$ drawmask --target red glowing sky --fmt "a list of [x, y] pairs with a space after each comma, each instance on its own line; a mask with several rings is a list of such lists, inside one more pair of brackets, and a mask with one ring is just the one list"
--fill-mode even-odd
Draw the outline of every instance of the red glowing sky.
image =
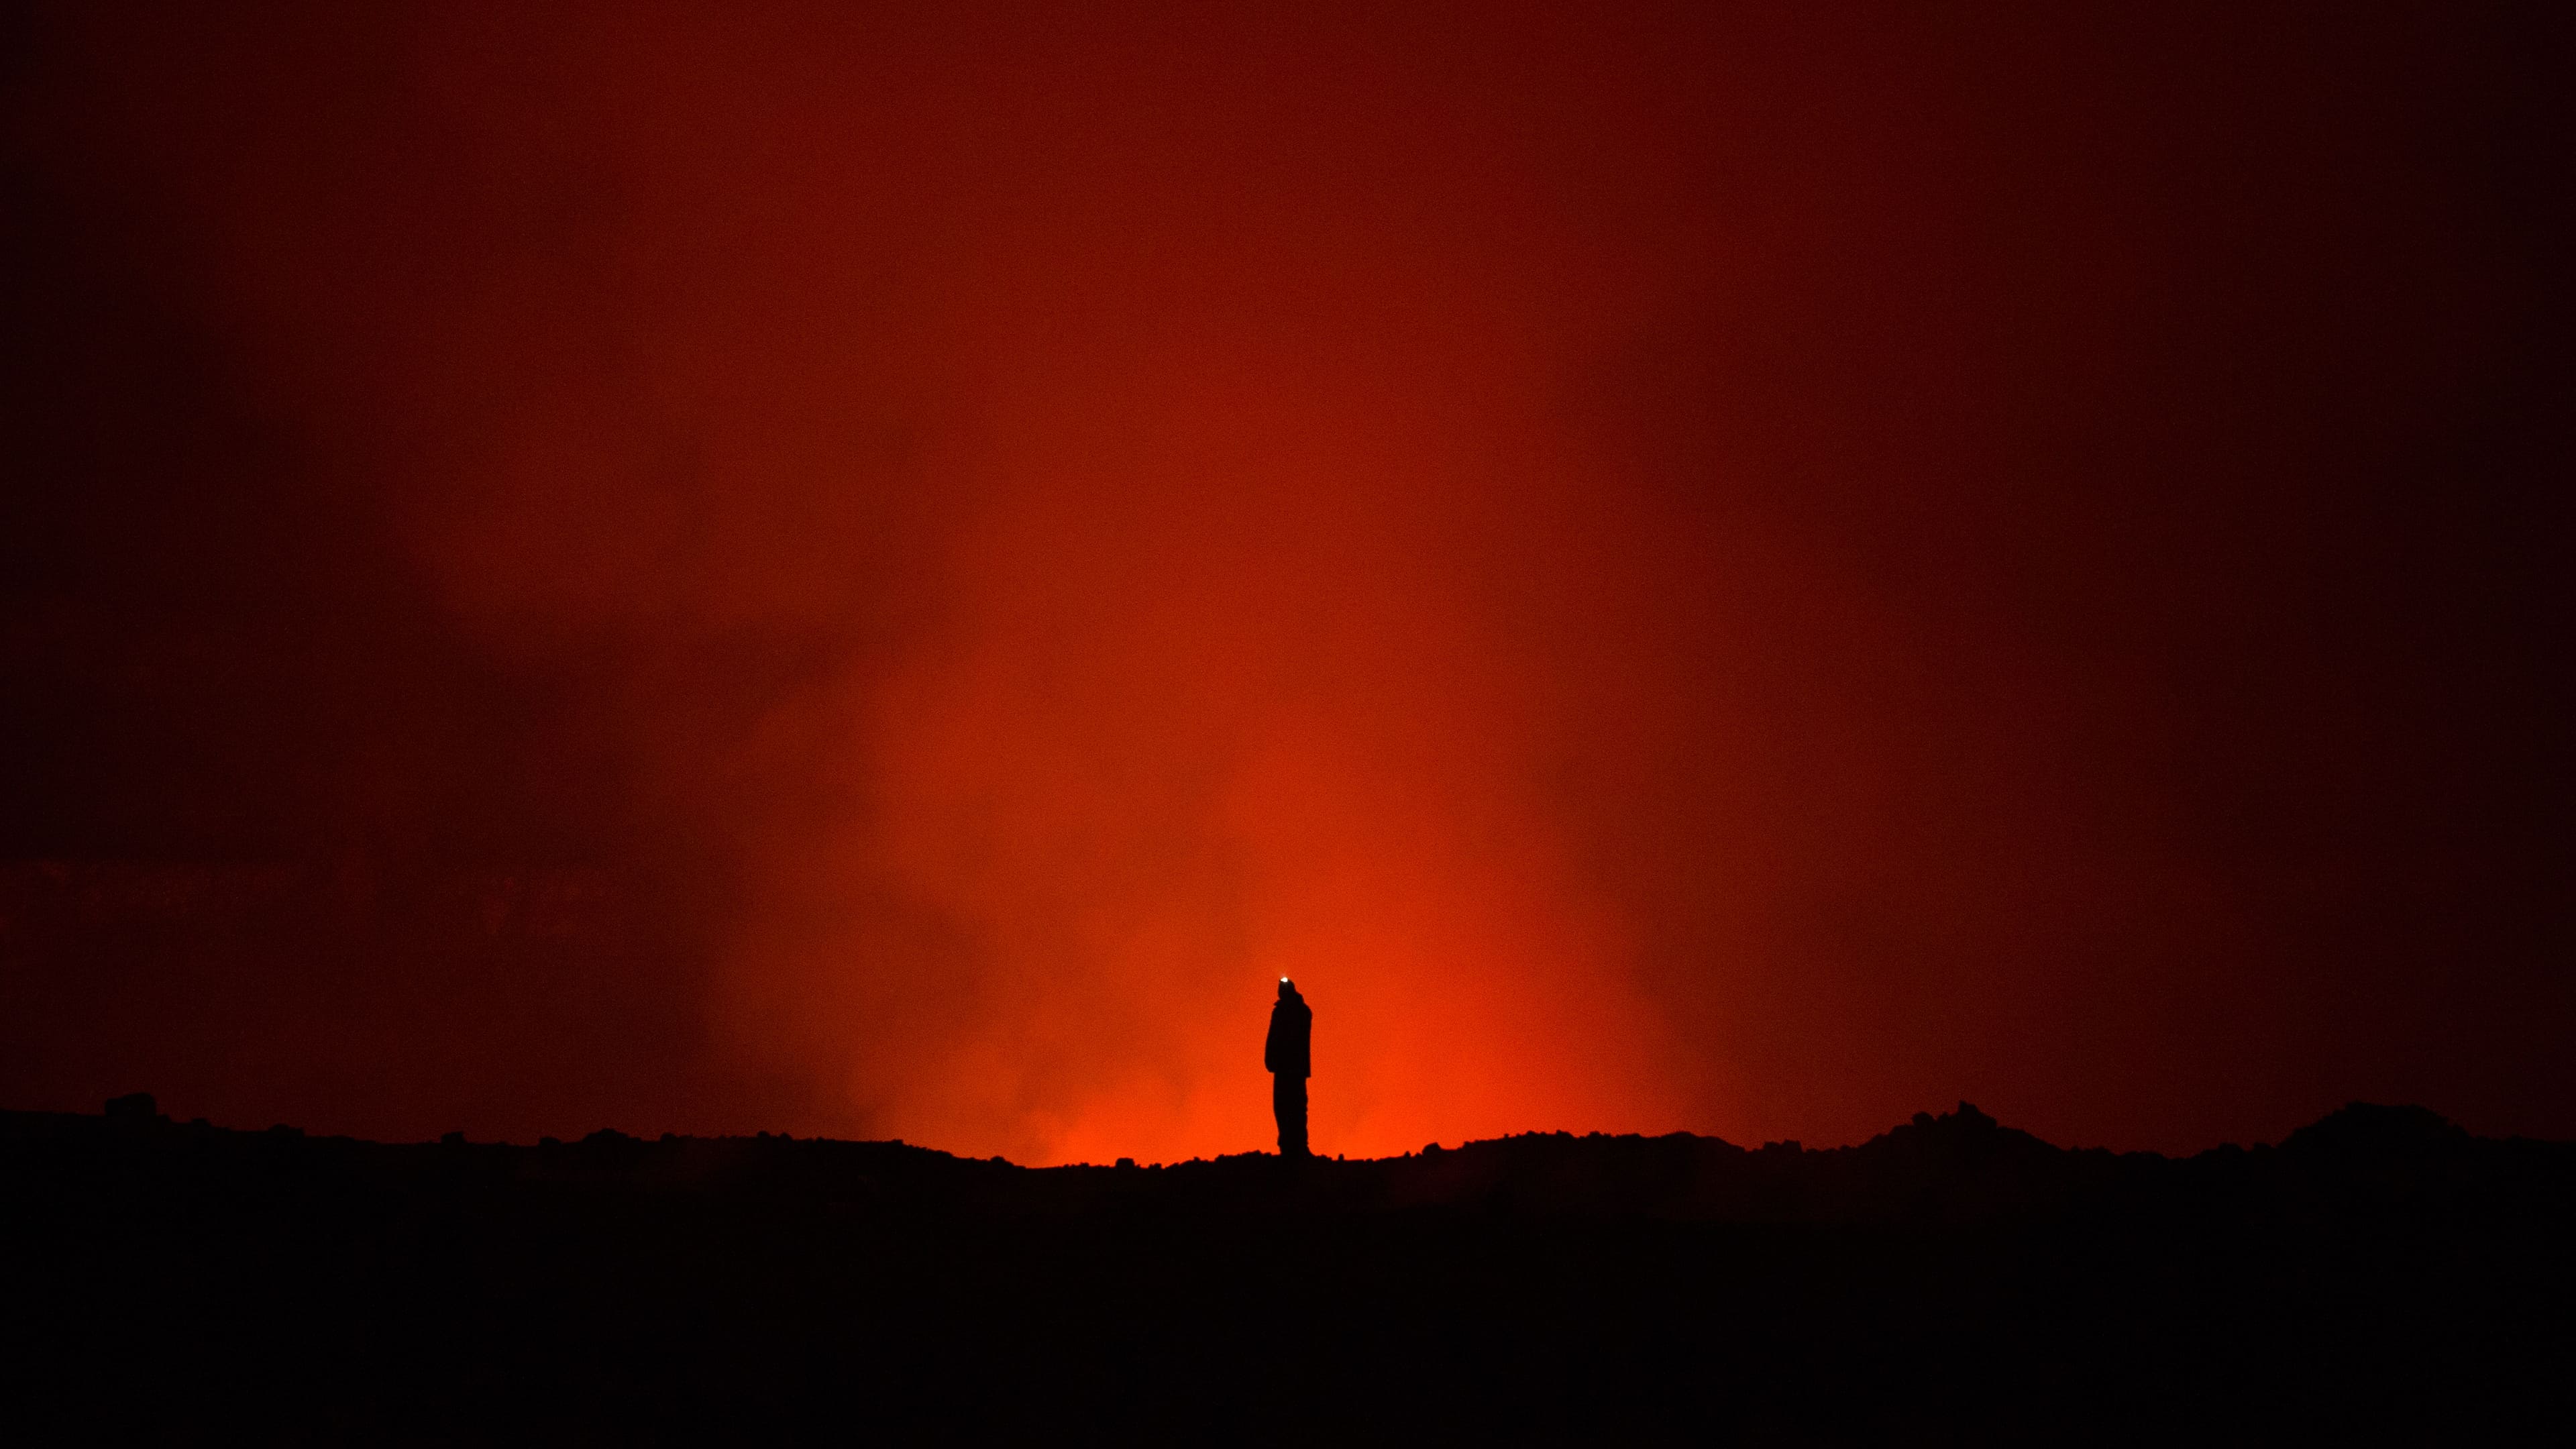
[[1254, 7], [242, 8], [151, 17], [40, 9], [10, 44], [9, 769], [19, 777], [0, 912], [8, 1106], [77, 1106], [141, 1085], [183, 1114], [390, 1135], [769, 1129], [902, 1138], [1036, 1162], [1246, 1151], [1268, 1137], [1258, 1046], [1273, 979], [1294, 974], [1316, 1006], [1315, 1142], [1356, 1156], [1539, 1127], [1850, 1140], [1962, 1096], [2057, 1140], [2171, 1148], [2274, 1135], [2351, 1097], [2421, 1099], [2484, 1129], [2576, 1133], [2563, 873], [2565, 229], [2548, 47], [2502, 13], [1986, 10]]

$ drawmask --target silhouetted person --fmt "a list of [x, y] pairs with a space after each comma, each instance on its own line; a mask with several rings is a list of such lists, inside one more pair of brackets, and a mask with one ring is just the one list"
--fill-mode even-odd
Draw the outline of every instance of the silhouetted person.
[[1265, 1068], [1274, 1074], [1274, 1112], [1277, 1119], [1280, 1155], [1284, 1158], [1302, 1158], [1308, 1155], [1306, 1081], [1310, 1074], [1310, 1043], [1312, 1012], [1291, 981], [1283, 976], [1279, 983], [1279, 997], [1271, 1015], [1264, 1057]]

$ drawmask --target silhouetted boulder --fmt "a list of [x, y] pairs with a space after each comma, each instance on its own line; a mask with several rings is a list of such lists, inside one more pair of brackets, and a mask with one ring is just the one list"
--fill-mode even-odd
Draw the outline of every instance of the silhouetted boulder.
[[2467, 1149], [2473, 1140], [2467, 1131], [2438, 1113], [2418, 1105], [2387, 1105], [2353, 1102], [2316, 1122], [2294, 1130], [2282, 1144], [2284, 1153], [2348, 1158], [2419, 1159], [2452, 1155]]

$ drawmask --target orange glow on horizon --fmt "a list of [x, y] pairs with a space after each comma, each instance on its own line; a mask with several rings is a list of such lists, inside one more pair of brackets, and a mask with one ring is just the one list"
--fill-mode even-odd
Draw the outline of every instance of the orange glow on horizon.
[[[2566, 577], [2531, 499], [2561, 493], [2554, 354], [2532, 339], [2557, 246], [2508, 42], [2437, 7], [2372, 26], [2116, 6], [1968, 15], [1806, 7], [779, 6], [205, 7], [149, 21], [71, 6], [32, 26], [0, 175], [23, 201], [14, 471], [0, 627], [27, 806], [0, 820], [0, 1105], [66, 1105], [145, 1088], [185, 1115], [391, 1136], [767, 1131], [888, 1138], [1036, 1163], [1199, 1157], [1271, 1144], [1262, 1032], [1279, 975], [1314, 1003], [1314, 1148], [1365, 1156], [1532, 1129], [1853, 1141], [1962, 1098], [2059, 1142], [2176, 1148], [2277, 1135], [2352, 1098], [2424, 1101], [2482, 1130], [2568, 1130], [2558, 839], [2555, 623]], [[135, 897], [108, 923], [56, 863]], [[153, 904], [166, 866], [202, 915]]]
[[[908, 1138], [1036, 1162], [1215, 1155], [1260, 1146], [1270, 1131], [1258, 1043], [1276, 977], [1301, 979], [1319, 1009], [1314, 1133], [1320, 1150], [1376, 1155], [1538, 1125], [1672, 1131], [1693, 1118], [1689, 1096], [1667, 1084], [1659, 1025], [1636, 991], [1623, 927], [1566, 852], [1533, 779], [1578, 725], [1545, 661], [1496, 636], [1453, 510], [1508, 519], [1558, 480], [1477, 474], [1475, 419], [1431, 417], [1392, 439], [1355, 393], [1209, 397], [1191, 378], [1094, 360], [1040, 375], [1107, 376], [1107, 385], [1001, 438], [984, 514], [963, 524], [946, 563], [957, 609], [932, 643], [853, 703], [846, 766], [865, 809], [822, 824], [794, 912], [810, 934], [799, 973], [781, 976], [759, 937], [734, 960], [736, 985], [820, 1060], [845, 1052], [852, 1093]], [[813, 1008], [871, 947], [843, 892], [867, 881], [967, 930], [947, 989], [979, 1003], [952, 1035], [888, 1072], [868, 1036]], [[1088, 456], [1050, 440], [1066, 418], [1107, 414], [1123, 425], [1116, 449]], [[1382, 387], [1442, 373], [1381, 355]], [[1157, 401], [1142, 419], [1111, 411], [1128, 395]], [[1524, 387], [1494, 405], [1533, 405]]]

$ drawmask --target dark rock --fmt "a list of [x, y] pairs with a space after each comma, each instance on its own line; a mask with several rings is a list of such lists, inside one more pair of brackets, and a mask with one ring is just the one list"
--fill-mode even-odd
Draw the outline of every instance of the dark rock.
[[2281, 1145], [2284, 1152], [2324, 1156], [2416, 1159], [2453, 1155], [2466, 1148], [2473, 1140], [2466, 1131], [2438, 1113], [2417, 1105], [2393, 1106], [2353, 1102], [2316, 1122], [2293, 1131]]
[[301, 1442], [793, 1442], [866, 1431], [884, 1439], [1297, 1440], [2163, 1442], [2174, 1439], [2508, 1441], [2561, 1408], [2575, 1275], [2576, 1145], [2477, 1139], [2422, 1109], [2349, 1107], [2273, 1149], [2216, 1149], [2189, 1159], [2059, 1149], [1962, 1103], [1851, 1147], [1745, 1149], [1710, 1137], [1532, 1133], [1387, 1160], [1283, 1162], [1266, 1152], [1158, 1166], [1032, 1170], [893, 1143], [591, 1134], [578, 1143], [449, 1151], [273, 1133], [132, 1131], [127, 1119], [0, 1112], [0, 1239], [12, 1243], [0, 1427], [12, 1442], [60, 1442], [108, 1412], [131, 1442], [183, 1441], [205, 1422], [255, 1420]]

